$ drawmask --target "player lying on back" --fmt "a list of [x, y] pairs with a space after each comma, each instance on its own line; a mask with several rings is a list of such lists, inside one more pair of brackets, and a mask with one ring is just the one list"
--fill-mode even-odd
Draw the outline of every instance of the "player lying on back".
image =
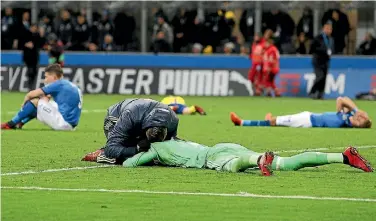
[[231, 120], [236, 126], [276, 126], [299, 127], [305, 128], [316, 127], [339, 128], [347, 127], [348, 128], [371, 128], [372, 122], [368, 115], [365, 111], [359, 110], [353, 101], [347, 97], [338, 97], [336, 103], [336, 112], [329, 112], [318, 114], [305, 111], [297, 114], [273, 117], [271, 113], [268, 113], [265, 118], [265, 120], [243, 120], [234, 113], [233, 112], [230, 114]]
[[[9, 121], [1, 124], [1, 129], [21, 129], [26, 123], [35, 118], [55, 130], [73, 130], [78, 125], [81, 113], [82, 103], [82, 93], [78, 87], [67, 80], [63, 79], [63, 71], [59, 64], [53, 64], [46, 67], [44, 75], [45, 75], [45, 86], [29, 92], [25, 97], [21, 110]], [[54, 101], [49, 100], [50, 95]]]
[[191, 142], [170, 140], [164, 142], [152, 143], [150, 149], [146, 152], [141, 152], [133, 157], [126, 160], [123, 164], [124, 167], [133, 167], [149, 165], [156, 163], [166, 166], [177, 167], [208, 169], [214, 169], [218, 171], [241, 172], [250, 168], [259, 167], [263, 176], [267, 176], [271, 175], [273, 170], [288, 171], [293, 171], [308, 167], [314, 167], [323, 165], [336, 163], [349, 165], [367, 172], [373, 172], [373, 169], [367, 161], [359, 155], [358, 151], [353, 147], [349, 147], [342, 153], [331, 153], [307, 152], [289, 157], [284, 157], [274, 156], [273, 152], [258, 153], [248, 149], [240, 145], [232, 143], [223, 143], [210, 147]]
[[162, 99], [161, 103], [168, 105], [176, 114], [189, 115], [198, 113], [201, 115], [206, 115], [206, 112], [200, 107], [196, 105], [192, 106], [187, 106], [184, 99], [182, 97], [178, 96], [169, 96]]
[[140, 143], [147, 144], [151, 142], [157, 142], [172, 138], [177, 136], [177, 131], [179, 120], [174, 112], [166, 105], [154, 100], [148, 99], [126, 99], [109, 107], [104, 122], [104, 132], [107, 139], [106, 145], [102, 148], [94, 152], [88, 154], [81, 160], [86, 161], [91, 161], [100, 163], [121, 164], [126, 158], [134, 156], [137, 152], [137, 147]]

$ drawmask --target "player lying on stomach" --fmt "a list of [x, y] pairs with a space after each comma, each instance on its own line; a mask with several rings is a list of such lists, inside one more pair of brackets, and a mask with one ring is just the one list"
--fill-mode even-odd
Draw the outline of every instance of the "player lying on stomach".
[[206, 112], [200, 107], [196, 105], [188, 107], [185, 103], [185, 101], [182, 97], [178, 96], [169, 96], [162, 99], [161, 103], [168, 105], [176, 114], [189, 115], [198, 113], [201, 115], [206, 115]]
[[359, 110], [353, 101], [347, 97], [338, 97], [336, 103], [336, 112], [329, 112], [318, 114], [305, 111], [297, 114], [273, 117], [271, 113], [268, 113], [265, 118], [265, 120], [243, 120], [234, 113], [233, 112], [230, 114], [231, 120], [236, 126], [276, 126], [299, 127], [307, 128], [314, 127], [343, 128], [341, 127], [356, 128], [371, 128], [372, 123], [368, 115], [365, 111]]
[[[9, 121], [1, 124], [1, 129], [21, 129], [24, 124], [35, 118], [55, 130], [73, 130], [78, 125], [81, 113], [82, 103], [82, 93], [78, 87], [67, 80], [63, 79], [63, 71], [59, 64], [53, 64], [46, 67], [44, 75], [45, 75], [45, 86], [29, 92], [25, 97], [21, 110]], [[48, 97], [52, 97], [54, 101], [50, 101]]]
[[150, 149], [146, 152], [141, 152], [131, 158], [124, 160], [123, 167], [133, 167], [149, 165], [156, 163], [166, 166], [207, 169], [214, 169], [218, 171], [241, 172], [249, 168], [259, 167], [263, 176], [270, 176], [273, 170], [288, 171], [292, 171], [307, 167], [312, 167], [335, 163], [346, 164], [362, 170], [366, 172], [372, 172], [373, 170], [369, 163], [359, 155], [358, 151], [353, 147], [349, 147], [342, 153], [330, 153], [308, 152], [303, 153], [289, 157], [284, 157], [274, 156], [273, 152], [258, 153], [248, 149], [240, 145], [232, 143], [222, 143], [209, 147], [199, 144], [191, 142], [170, 140], [171, 141], [152, 143]]

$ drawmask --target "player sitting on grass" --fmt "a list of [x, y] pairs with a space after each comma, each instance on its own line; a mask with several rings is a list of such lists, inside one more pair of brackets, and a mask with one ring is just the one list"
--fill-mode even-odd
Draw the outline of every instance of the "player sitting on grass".
[[163, 98], [161, 102], [162, 103], [167, 105], [177, 114], [189, 115], [198, 113], [201, 115], [206, 115], [206, 112], [200, 107], [196, 105], [188, 107], [185, 103], [185, 101], [182, 97], [178, 96], [170, 96]]
[[[82, 95], [80, 89], [69, 81], [64, 79], [63, 78], [63, 71], [59, 64], [53, 64], [46, 67], [44, 75], [45, 75], [45, 86], [29, 92], [25, 97], [22, 108], [9, 122], [1, 124], [1, 129], [21, 129], [24, 124], [33, 119], [36, 118], [43, 123], [55, 130], [73, 130], [78, 125], [81, 113], [82, 103]], [[54, 101], [48, 100], [51, 95]]]
[[119, 164], [123, 163], [126, 158], [134, 156], [137, 152], [137, 147], [139, 143], [144, 144], [150, 144], [150, 142], [155, 142], [167, 140], [177, 136], [177, 131], [179, 120], [174, 112], [166, 105], [154, 100], [148, 99], [127, 99], [109, 107], [104, 122], [104, 131], [107, 141], [105, 147], [84, 156], [83, 161], [92, 161], [100, 163]]
[[314, 127], [343, 128], [341, 127], [360, 128], [371, 128], [372, 123], [367, 113], [361, 110], [359, 110], [353, 101], [347, 97], [338, 97], [336, 103], [336, 108], [337, 112], [328, 112], [319, 114], [308, 112], [307, 111], [292, 115], [281, 116], [273, 117], [271, 113], [268, 113], [265, 118], [265, 120], [243, 120], [236, 115], [233, 111], [230, 115], [232, 122], [237, 126], [276, 126], [299, 127], [307, 128]]
[[193, 168], [214, 169], [218, 171], [241, 172], [249, 168], [259, 167], [263, 176], [270, 176], [273, 170], [288, 171], [293, 171], [308, 167], [314, 167], [323, 165], [336, 163], [349, 165], [367, 172], [372, 172], [373, 170], [369, 163], [362, 157], [354, 147], [349, 147], [342, 153], [331, 153], [309, 152], [302, 153], [291, 157], [284, 157], [274, 156], [273, 152], [258, 153], [248, 149], [240, 145], [231, 143], [223, 143], [210, 147], [191, 142], [170, 140], [164, 142], [152, 143], [150, 149], [146, 152], [141, 152], [131, 158], [128, 158], [123, 164], [124, 167], [133, 167], [151, 165], [157, 163], [166, 166]]

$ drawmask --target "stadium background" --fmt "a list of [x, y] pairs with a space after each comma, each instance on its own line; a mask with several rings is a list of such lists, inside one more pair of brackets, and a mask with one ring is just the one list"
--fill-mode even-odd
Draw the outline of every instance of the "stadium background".
[[[353, 98], [357, 93], [369, 91], [375, 87], [376, 71], [376, 62], [374, 54], [376, 50], [376, 39], [371, 40], [371, 53], [367, 56], [360, 49], [368, 32], [372, 34], [375, 30], [375, 2], [209, 2], [87, 2], [77, 2], [73, 5], [68, 2], [41, 2], [4, 2], [1, 9], [13, 8], [13, 17], [20, 22], [25, 11], [31, 12], [30, 23], [38, 23], [46, 39], [48, 29], [57, 34], [60, 39], [73, 34], [73, 45], [69, 46], [65, 45], [65, 67], [72, 70], [67, 70], [67, 76], [82, 88], [86, 93], [155, 94], [162, 95], [172, 93], [179, 95], [234, 95], [238, 96], [253, 95], [250, 84], [247, 80], [247, 73], [251, 63], [247, 56], [254, 33], [261, 33], [267, 29], [272, 29], [277, 37], [278, 46], [282, 54], [280, 73], [277, 77], [277, 84], [285, 96], [307, 96], [314, 79], [313, 69], [310, 61], [309, 48], [310, 39], [320, 32], [321, 25], [332, 18], [332, 11], [337, 9], [340, 14], [339, 19], [334, 27], [335, 42], [343, 40], [345, 44], [342, 53], [338, 51], [332, 60], [325, 92], [325, 98], [334, 98], [342, 94]], [[25, 91], [26, 73], [20, 52], [9, 52], [3, 48], [2, 59], [2, 90]], [[115, 79], [128, 79], [132, 82], [140, 81], [143, 77], [131, 72], [129, 77], [123, 69], [141, 69], [147, 67], [148, 74], [154, 79], [146, 79], [149, 88], [134, 92], [135, 83], [119, 84], [116, 90], [104, 90], [102, 85], [90, 85], [89, 78], [105, 86], [108, 81], [108, 74], [105, 68], [117, 68], [123, 73], [117, 73]], [[71, 17], [68, 23], [74, 27], [78, 26], [77, 16], [82, 15], [86, 18], [87, 32], [76, 34], [59, 31], [64, 10], [68, 10]], [[224, 72], [224, 86], [213, 91], [209, 87], [204, 91], [201, 87], [180, 90], [179, 83], [184, 81], [193, 86], [196, 81], [203, 81], [201, 85], [215, 85], [213, 72]], [[156, 42], [156, 34], [153, 30], [157, 27], [158, 17], [163, 17], [168, 28], [164, 29], [165, 35], [169, 32], [173, 32], [173, 40], [166, 37], [161, 46], [155, 47], [161, 42]], [[168, 79], [172, 81], [168, 89], [159, 89], [164, 82], [158, 81], [160, 74], [166, 69], [183, 72], [189, 75], [192, 71], [196, 73], [192, 78], [179, 73]], [[304, 32], [303, 25], [305, 17], [309, 18], [307, 33], [303, 42], [307, 54], [302, 54], [299, 48], [299, 32]], [[41, 75], [48, 58], [42, 48], [41, 67], [36, 84], [41, 83]], [[218, 23], [220, 9], [224, 11], [227, 23]], [[168, 51], [179, 53], [174, 55], [164, 55], [164, 43], [169, 44]], [[112, 35], [112, 43], [104, 44], [106, 34]], [[180, 32], [185, 34], [182, 41], [176, 37]], [[76, 76], [77, 68], [84, 76]], [[108, 23], [112, 29], [102, 28]], [[97, 68], [101, 68], [100, 73], [93, 73]], [[16, 28], [12, 36], [18, 36]], [[105, 44], [112, 47], [100, 47]], [[102, 20], [106, 15], [109, 20]]]
[[[216, 171], [159, 167], [149, 168], [127, 169], [119, 167], [103, 168], [80, 160], [83, 155], [100, 147], [106, 142], [102, 131], [104, 114], [109, 106], [125, 98], [140, 97], [161, 100], [165, 94], [182, 94], [189, 105], [201, 105], [208, 112], [207, 116], [180, 116], [179, 134], [185, 139], [211, 146], [219, 142], [235, 142], [259, 152], [272, 150], [284, 157], [306, 151], [342, 152], [348, 145], [357, 146], [362, 155], [376, 166], [375, 126], [371, 130], [314, 128], [303, 130], [291, 128], [248, 128], [234, 127], [229, 119], [228, 112], [235, 111], [241, 116], [254, 119], [262, 119], [269, 110], [278, 115], [303, 111], [324, 112], [336, 109], [332, 99], [313, 101], [305, 98], [312, 76], [311, 55], [282, 54], [278, 86], [284, 88], [284, 96], [293, 96], [278, 98], [253, 97], [246, 74], [251, 63], [246, 55], [239, 55], [242, 42], [235, 44], [238, 49], [229, 56], [219, 53], [196, 55], [190, 53], [189, 46], [184, 53], [155, 53], [151, 47], [155, 12], [161, 7], [171, 21], [179, 7], [215, 12], [222, 7], [223, 2], [60, 2], [2, 2], [2, 8], [11, 7], [16, 17], [20, 20], [25, 9], [30, 11], [32, 22], [39, 22], [45, 9], [59, 19], [61, 9], [71, 9], [75, 15], [85, 8], [88, 22], [93, 24], [94, 16], [89, 12], [99, 12], [108, 7], [112, 20], [118, 11], [124, 11], [136, 21], [133, 36], [135, 43], [127, 45], [127, 50], [110, 52], [75, 51], [65, 50], [65, 75], [85, 91], [83, 109], [79, 127], [72, 133], [52, 131], [37, 121], [31, 122], [21, 130], [1, 132], [1, 220], [10, 220], [164, 220], [168, 221], [201, 220], [297, 220], [374, 220], [376, 193], [375, 185], [376, 179], [375, 173], [363, 173], [344, 165], [332, 165], [289, 172], [275, 172], [273, 177], [261, 177], [258, 171], [236, 174], [220, 173]], [[305, 6], [310, 6], [313, 10], [315, 33], [319, 33], [322, 17], [329, 8], [339, 8], [346, 13], [351, 27], [343, 54], [332, 57], [332, 66], [328, 77], [326, 98], [333, 98], [339, 95], [354, 96], [357, 92], [368, 91], [375, 86], [376, 63], [375, 56], [356, 55], [356, 51], [368, 31], [375, 31], [376, 17], [375, 2], [295, 2], [231, 2], [229, 6], [234, 12], [236, 20], [233, 33], [242, 38], [238, 28], [244, 8], [255, 9], [255, 15], [261, 17], [263, 12], [277, 7], [288, 13], [297, 25]], [[26, 68], [22, 62], [22, 52], [13, 49], [1, 51], [1, 121], [6, 121], [18, 111], [27, 88]], [[357, 101], [358, 106], [369, 113], [371, 119], [376, 119], [374, 102]], [[48, 62], [47, 53], [42, 51], [36, 87], [41, 84], [43, 68]], [[261, 32], [262, 22], [253, 27]], [[292, 41], [297, 40], [294, 32]]]

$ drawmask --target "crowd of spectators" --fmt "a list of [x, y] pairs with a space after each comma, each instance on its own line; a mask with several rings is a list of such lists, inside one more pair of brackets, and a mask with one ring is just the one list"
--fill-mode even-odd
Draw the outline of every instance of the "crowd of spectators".
[[[255, 11], [251, 9], [243, 10], [240, 18], [236, 18], [235, 11], [228, 9], [228, 3], [224, 2], [219, 10], [206, 11], [204, 15], [200, 15], [196, 10], [178, 9], [171, 18], [161, 9], [153, 11], [153, 23], [151, 27], [148, 50], [156, 53], [165, 52], [205, 54], [219, 53], [230, 54], [248, 54], [255, 35], [262, 35], [267, 30], [272, 30], [274, 42], [282, 54], [310, 54], [309, 42], [313, 37], [313, 14], [311, 8], [305, 8], [297, 25], [288, 13], [278, 10], [267, 11], [262, 13], [262, 33], [254, 33], [255, 17]], [[2, 18], [2, 50], [21, 49], [23, 46], [23, 40], [32, 25], [37, 25], [41, 39], [41, 49], [45, 44], [48, 36], [54, 33], [62, 44], [64, 50], [79, 51], [140, 51], [140, 42], [139, 37], [136, 33], [136, 21], [133, 15], [122, 12], [112, 14], [104, 9], [101, 13], [94, 12], [92, 24], [88, 24], [85, 10], [74, 12], [67, 10], [62, 10], [59, 16], [43, 13], [39, 15], [39, 24], [31, 24], [29, 11], [25, 11], [19, 19], [13, 15], [12, 8], [6, 8]], [[347, 15], [338, 9], [331, 9], [325, 12], [321, 20], [321, 25], [331, 21], [333, 26], [334, 54], [343, 54], [347, 43], [346, 39], [351, 29], [349, 23]], [[357, 54], [372, 55], [376, 54], [376, 39], [369, 33], [356, 51]], [[238, 22], [240, 34], [234, 36], [234, 27]]]

